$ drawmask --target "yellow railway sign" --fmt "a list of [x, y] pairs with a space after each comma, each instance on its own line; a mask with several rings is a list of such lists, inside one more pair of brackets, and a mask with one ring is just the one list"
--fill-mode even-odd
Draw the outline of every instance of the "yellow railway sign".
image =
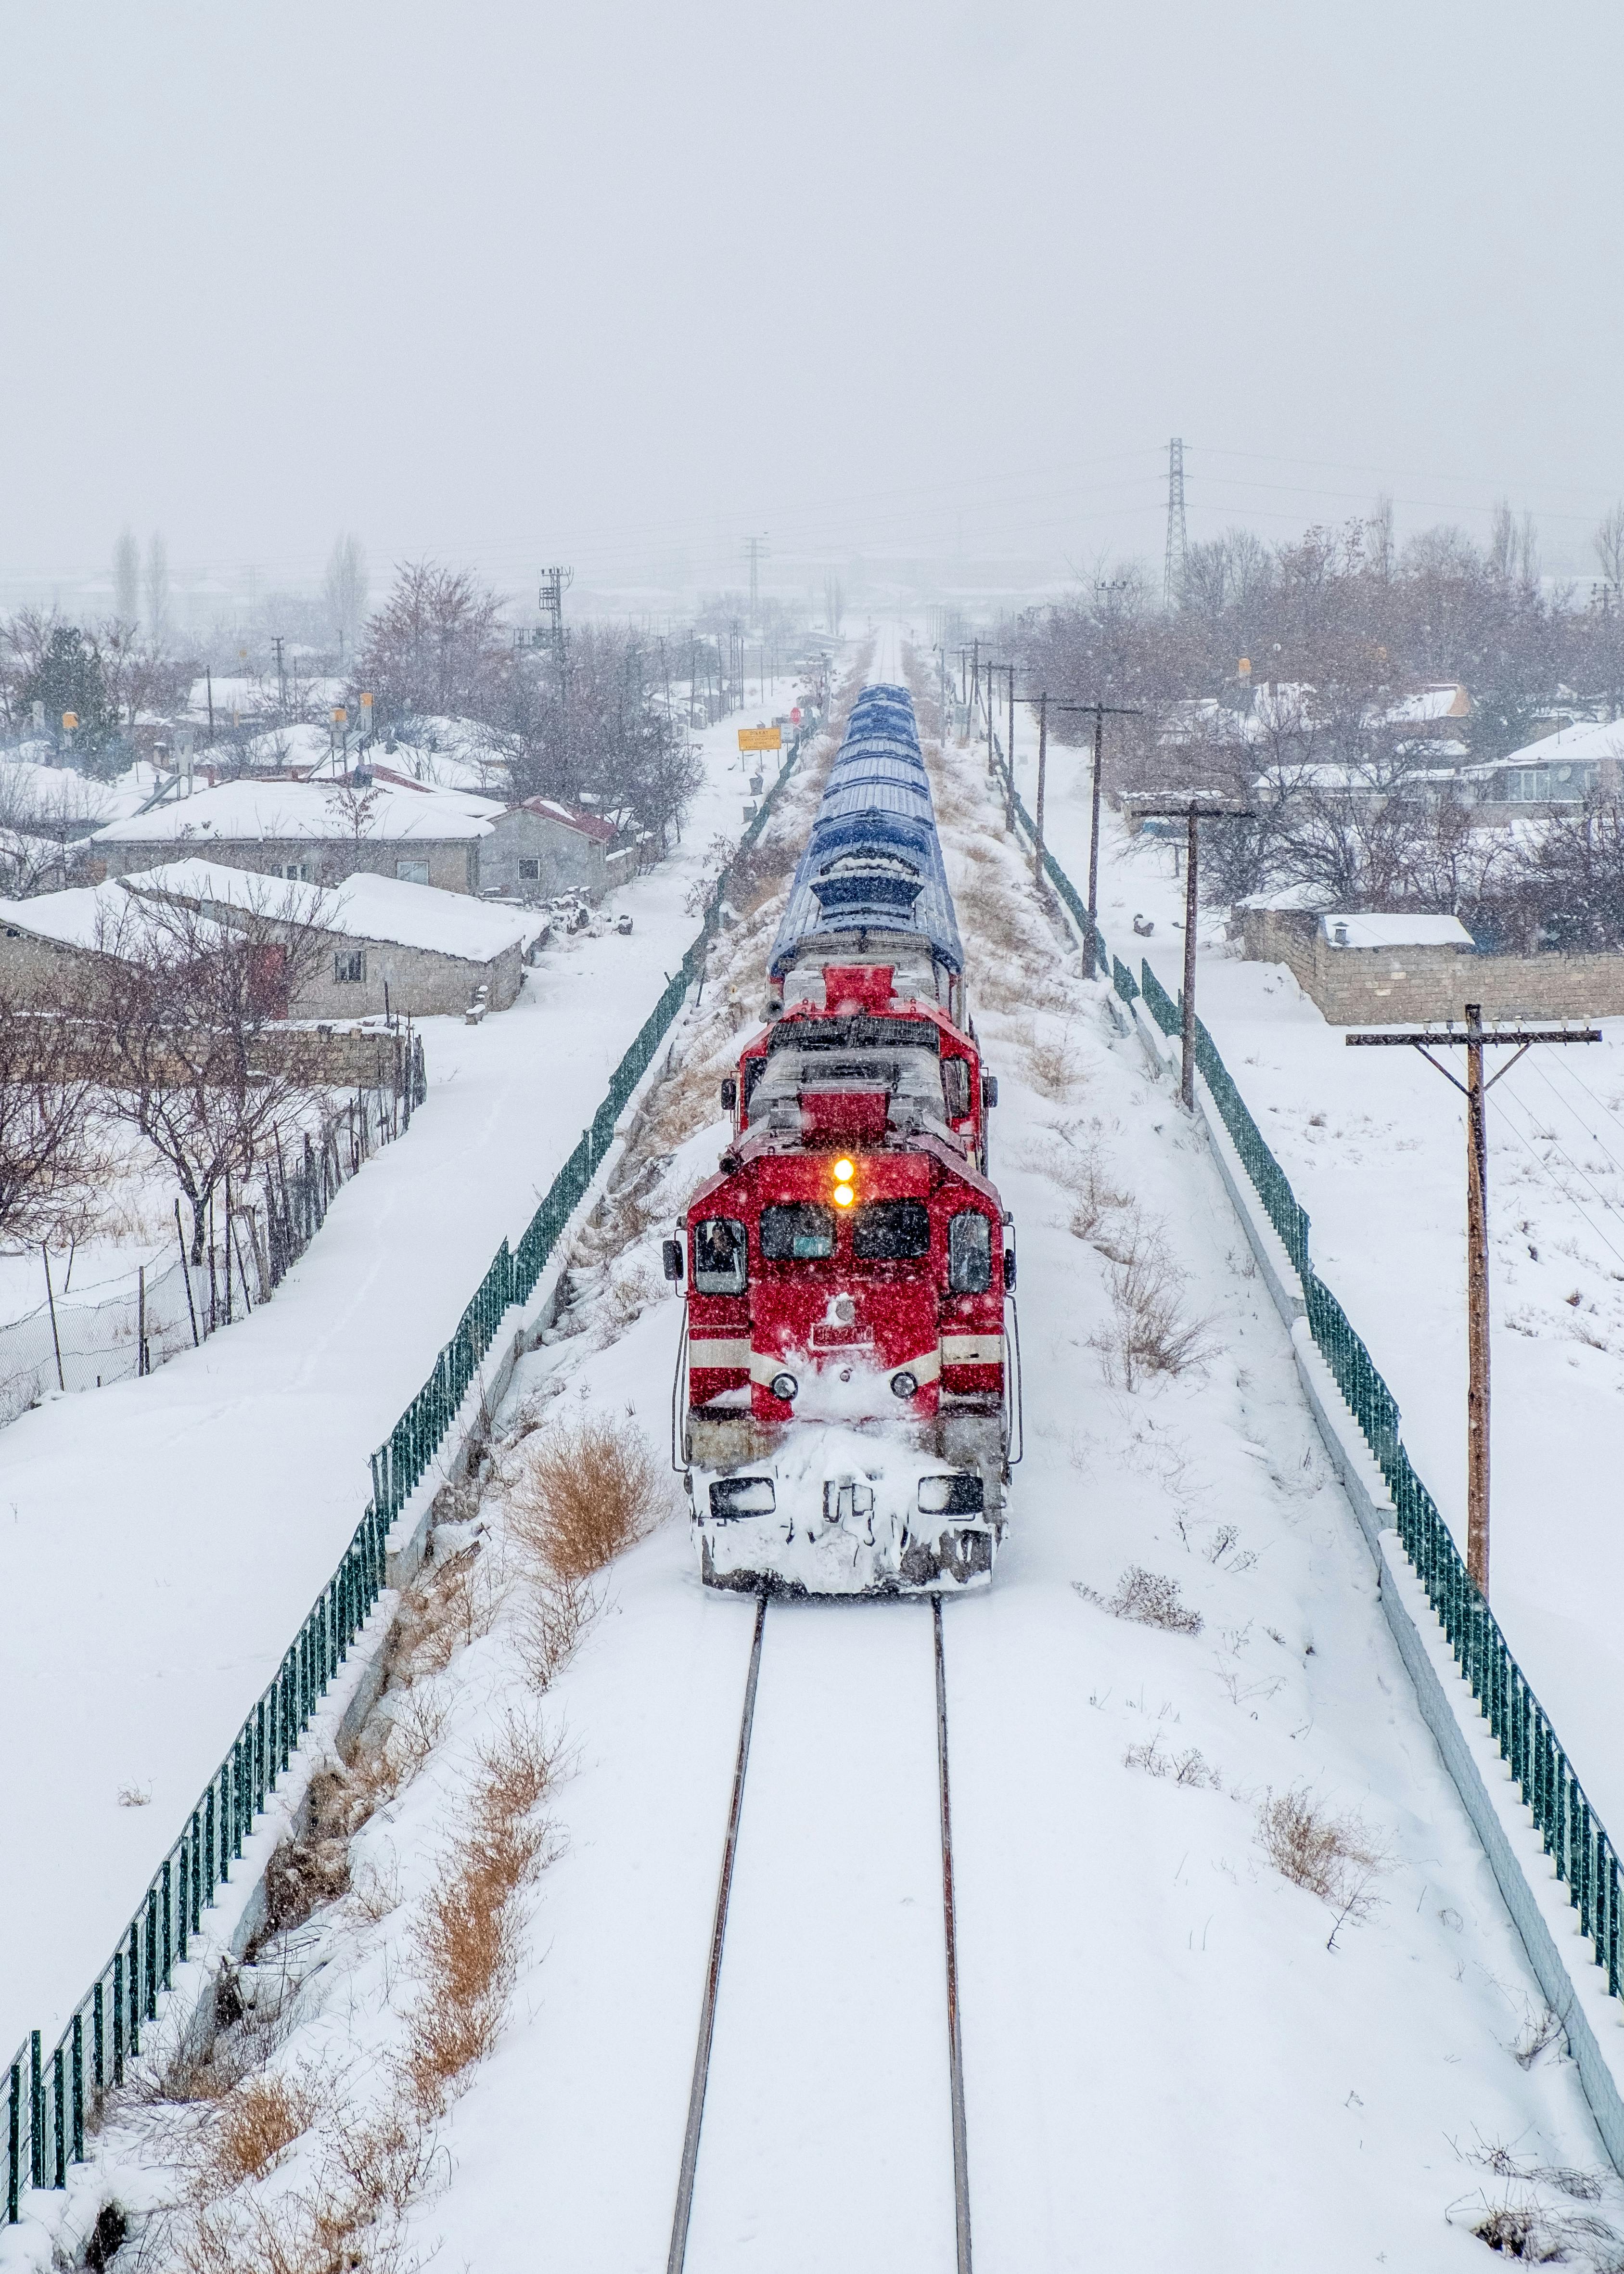
[[778, 750], [781, 747], [781, 731], [777, 726], [768, 727], [743, 728], [738, 729], [738, 746], [741, 750]]

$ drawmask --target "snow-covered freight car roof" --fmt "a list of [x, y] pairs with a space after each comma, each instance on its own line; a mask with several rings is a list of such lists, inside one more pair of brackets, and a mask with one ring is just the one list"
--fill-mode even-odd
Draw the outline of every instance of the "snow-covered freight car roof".
[[[797, 870], [771, 959], [771, 974], [779, 980], [799, 960], [813, 954], [816, 939], [869, 930], [922, 938], [939, 964], [955, 974], [962, 969], [962, 950], [939, 847], [929, 782], [918, 746], [911, 700], [899, 689], [886, 689], [877, 703], [871, 689], [855, 706]], [[876, 727], [876, 715], [886, 715], [885, 729]]]

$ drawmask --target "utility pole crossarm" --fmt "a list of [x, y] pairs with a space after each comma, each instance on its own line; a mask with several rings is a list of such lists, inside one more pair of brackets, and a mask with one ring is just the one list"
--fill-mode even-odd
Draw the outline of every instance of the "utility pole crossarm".
[[1599, 1028], [1539, 1030], [1485, 1028], [1475, 1035], [1467, 1029], [1451, 1029], [1441, 1032], [1368, 1032], [1346, 1035], [1346, 1046], [1407, 1046], [1427, 1050], [1476, 1042], [1482, 1046], [1516, 1044], [1522, 1050], [1536, 1043], [1596, 1043], [1603, 1039]]
[[[1599, 1028], [1485, 1028], [1479, 1005], [1466, 1004], [1463, 1026], [1442, 1029], [1365, 1031], [1344, 1036], [1348, 1047], [1404, 1047], [1415, 1050], [1465, 1096], [1467, 1143], [1468, 1426], [1467, 1434], [1468, 1570], [1486, 1602], [1489, 1588], [1490, 1505], [1490, 1323], [1488, 1276], [1486, 1092], [1534, 1046], [1600, 1043]], [[1432, 1052], [1459, 1046], [1466, 1049], [1466, 1079], [1462, 1083]], [[1515, 1054], [1488, 1081], [1484, 1079], [1484, 1050], [1494, 1047], [1510, 1047]]]

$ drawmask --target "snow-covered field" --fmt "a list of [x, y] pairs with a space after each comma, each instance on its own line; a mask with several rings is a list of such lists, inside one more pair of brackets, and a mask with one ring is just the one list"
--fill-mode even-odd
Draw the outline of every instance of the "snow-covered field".
[[51, 2037], [112, 1946], [153, 1870], [346, 1546], [369, 1494], [368, 1458], [424, 1379], [504, 1235], [516, 1239], [604, 1095], [606, 1079], [697, 929], [686, 906], [717, 833], [737, 837], [744, 815], [734, 719], [701, 736], [710, 772], [677, 855], [612, 899], [635, 921], [632, 937], [568, 937], [548, 950], [515, 1007], [474, 1028], [451, 1020], [422, 1022], [430, 1088], [426, 1108], [338, 1197], [320, 1236], [266, 1307], [150, 1376], [52, 1401], [18, 1419], [0, 1441], [0, 2044], [11, 2049], [32, 2026]]
[[[1288, 1345], [1206, 1153], [1034, 907], [972, 759], [948, 754], [941, 811], [984, 1041], [1001, 1082], [993, 1163], [1019, 1231], [1027, 1447], [995, 1586], [945, 1609], [972, 2214], [983, 2274], [1103, 2266], [1431, 2270], [1480, 2263], [1469, 2225], [1490, 2203], [1538, 2195], [1570, 2224], [1575, 2264], [1613, 2263], [1575, 2214], [1619, 2228], [1624, 2210], [1559, 2041], [1538, 2051], [1538, 1994], [1389, 1639], [1366, 1553], [1301, 1402]], [[674, 1087], [655, 1096], [648, 1178], [577, 1278], [575, 1306], [515, 1378], [477, 1532], [492, 1590], [464, 1648], [395, 1702], [437, 1733], [417, 1780], [372, 1815], [350, 1851], [355, 1888], [259, 1960], [301, 1983], [272, 2033], [271, 2074], [310, 2082], [308, 2126], [230, 2215], [314, 2186], [335, 2142], [386, 2094], [407, 2010], [425, 1992], [420, 1920], [479, 1764], [525, 1713], [564, 1739], [569, 1772], [551, 1797], [557, 1854], [535, 1886], [507, 2026], [435, 2128], [434, 2180], [405, 2215], [404, 2240], [447, 2264], [628, 2274], [664, 2266], [755, 1607], [703, 1591], [674, 1516], [614, 1565], [598, 1617], [542, 1700], [528, 1684], [507, 1524], [535, 1431], [566, 1415], [635, 1422], [662, 1460], [680, 1311], [658, 1277], [655, 1245], [724, 1139], [702, 1101], [747, 1024], [775, 900], [725, 937]], [[951, 2263], [951, 2164], [928, 1610], [809, 1604], [770, 1610], [688, 2264], [910, 2274]], [[163, 2199], [214, 2118], [166, 2103], [117, 2122], [95, 2186], [139, 2206]], [[1128, 1370], [1121, 1335], [1125, 1257], [1161, 1268], [1170, 1329], [1197, 1333], [1181, 1371]], [[1319, 1895], [1277, 1869], [1284, 1800], [1342, 1832]]]
[[[1602, 1043], [1532, 1052], [1492, 1090], [1489, 1115], [1493, 1416], [1491, 1600], [1522, 1665], [1540, 1695], [1604, 1822], [1624, 1827], [1624, 1766], [1615, 1741], [1624, 1710], [1624, 1532], [1610, 1501], [1624, 1454], [1624, 1020], [1601, 1020]], [[1312, 1222], [1311, 1251], [1399, 1400], [1410, 1455], [1462, 1545], [1465, 1544], [1465, 1149], [1461, 1099], [1416, 1052], [1350, 1050], [1283, 967], [1241, 961], [1222, 938], [1219, 918], [1203, 914], [1197, 1002], [1229, 1068]], [[1109, 945], [1136, 971], [1142, 953], [1173, 995], [1181, 987], [1183, 895], [1169, 846], [1132, 840], [1109, 809], [1101, 835], [1101, 923]], [[1046, 822], [1055, 852], [1079, 887], [1087, 870], [1086, 754], [1052, 747]], [[1035, 777], [1035, 737], [1018, 721], [1018, 778], [1030, 804]], [[1142, 910], [1156, 925], [1148, 941], [1133, 937], [1131, 917]]]

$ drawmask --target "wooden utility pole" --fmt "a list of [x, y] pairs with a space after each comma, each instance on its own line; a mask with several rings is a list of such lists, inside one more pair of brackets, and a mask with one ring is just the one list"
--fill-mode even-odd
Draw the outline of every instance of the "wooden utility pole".
[[1237, 817], [1248, 811], [1237, 801], [1197, 793], [1132, 796], [1126, 801], [1140, 818], [1162, 817], [1184, 818], [1186, 825], [1186, 905], [1183, 982], [1181, 1100], [1186, 1110], [1193, 1111], [1196, 1024], [1195, 990], [1196, 973], [1196, 937], [1199, 905], [1199, 819], [1205, 817]]
[[1047, 716], [1049, 699], [1046, 691], [1037, 698], [1039, 712], [1039, 746], [1037, 786], [1035, 807], [1035, 837], [1034, 867], [1034, 881], [1041, 892], [1043, 883], [1047, 744]]
[[[1485, 1601], [1489, 1594], [1490, 1529], [1490, 1332], [1488, 1278], [1486, 1093], [1534, 1045], [1599, 1043], [1600, 1029], [1485, 1029], [1479, 1005], [1467, 1004], [1462, 1031], [1451, 1022], [1444, 1031], [1358, 1033], [1345, 1037], [1347, 1046], [1400, 1046], [1415, 1048], [1465, 1096], [1467, 1150], [1468, 1398], [1467, 1402], [1468, 1570]], [[1466, 1079], [1463, 1083], [1432, 1055], [1436, 1048], [1465, 1047]], [[1483, 1053], [1485, 1047], [1513, 1046], [1516, 1055], [1485, 1082]]]
[[1064, 712], [1092, 713], [1094, 720], [1091, 794], [1091, 821], [1086, 901], [1089, 932], [1090, 978], [1099, 966], [1097, 898], [1100, 827], [1101, 802], [1103, 717], [1107, 716], [1134, 717], [1143, 715], [1139, 709], [1109, 705], [1099, 702], [1056, 705]]

